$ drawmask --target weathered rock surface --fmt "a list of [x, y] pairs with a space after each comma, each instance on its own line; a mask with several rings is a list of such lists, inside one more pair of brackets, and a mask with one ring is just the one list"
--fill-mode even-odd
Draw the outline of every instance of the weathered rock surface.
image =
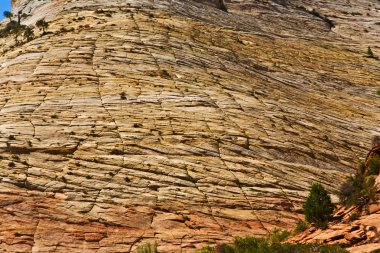
[[[234, 236], [265, 235], [275, 228], [292, 228], [298, 221], [300, 208], [313, 181], [322, 182], [330, 192], [334, 193], [359, 160], [364, 157], [374, 135], [379, 133], [380, 99], [374, 94], [379, 86], [380, 69], [378, 60], [364, 57], [368, 45], [372, 45], [376, 54], [380, 26], [375, 23], [380, 3], [355, 0], [346, 5], [345, 1], [291, 1], [235, 1], [227, 2], [230, 14], [194, 1], [144, 0], [65, 0], [55, 1], [15, 0], [14, 10], [30, 15], [23, 22], [31, 25], [44, 16], [50, 21], [50, 33], [25, 44], [14, 47], [13, 38], [0, 39], [3, 52], [0, 58], [0, 252], [133, 252], [143, 241], [157, 241], [161, 252], [192, 252], [208, 242], [228, 242]], [[331, 31], [326, 21], [312, 14], [308, 8], [320, 7], [324, 16], [332, 19], [335, 26]], [[357, 34], [356, 28], [366, 27], [369, 32]]]

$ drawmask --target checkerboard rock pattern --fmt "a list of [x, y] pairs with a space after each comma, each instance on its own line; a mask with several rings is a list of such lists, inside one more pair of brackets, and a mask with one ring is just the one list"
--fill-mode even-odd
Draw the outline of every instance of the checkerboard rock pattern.
[[[160, 252], [193, 252], [208, 243], [230, 242], [234, 236], [267, 236], [274, 228], [291, 229], [302, 218], [300, 211], [312, 182], [321, 182], [330, 193], [335, 193], [347, 175], [354, 172], [355, 164], [365, 156], [374, 134], [378, 133], [380, 99], [375, 94], [380, 74], [380, 68], [376, 59], [364, 57], [367, 47], [379, 37], [376, 9], [380, 4], [356, 0], [347, 1], [294, 1], [290, 3], [265, 1], [227, 1], [228, 13], [200, 1], [172, 0], [14, 0], [13, 11], [28, 14], [21, 22], [31, 26], [44, 17], [49, 23], [48, 33], [44, 35], [36, 29], [37, 38], [16, 46], [13, 36], [0, 38], [0, 224], [0, 252], [135, 252], [137, 246], [149, 241], [158, 243]], [[326, 20], [311, 14], [314, 8], [333, 21], [334, 27], [326, 24]], [[363, 36], [356, 35], [363, 29]]]

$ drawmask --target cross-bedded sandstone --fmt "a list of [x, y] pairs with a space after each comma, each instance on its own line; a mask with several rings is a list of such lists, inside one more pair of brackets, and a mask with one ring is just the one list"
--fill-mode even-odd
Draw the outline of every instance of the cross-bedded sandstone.
[[362, 57], [367, 45], [330, 30], [323, 21], [301, 8], [260, 1], [241, 7], [245, 2], [229, 3], [230, 14], [192, 1], [138, 1], [126, 0], [30, 1], [16, 1], [14, 8], [30, 15], [24, 22], [29, 25], [46, 16], [50, 23], [49, 33], [23, 45], [14, 47], [12, 38], [1, 39], [3, 53], [0, 59], [0, 147], [1, 151], [0, 172], [0, 250], [10, 252], [131, 252], [145, 240], [158, 241], [160, 252], [191, 252], [208, 242], [228, 242], [233, 236], [266, 235], [275, 228], [290, 228], [300, 219], [299, 210], [312, 181], [322, 182], [330, 192], [334, 192], [366, 151], [373, 135], [379, 131], [378, 126], [380, 101], [375, 94], [379, 73], [378, 60]]

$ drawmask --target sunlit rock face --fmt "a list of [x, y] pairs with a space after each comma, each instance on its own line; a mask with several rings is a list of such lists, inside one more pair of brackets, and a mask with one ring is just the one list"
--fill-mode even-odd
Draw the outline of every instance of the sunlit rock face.
[[[21, 0], [14, 3], [14, 12], [21, 11], [29, 16], [22, 19], [22, 24], [33, 25], [43, 17], [50, 23], [46, 36], [36, 29], [37, 38], [16, 47], [13, 36], [0, 39], [0, 150], [0, 250], [8, 252], [135, 252], [136, 247], [147, 241], [157, 241], [160, 252], [192, 252], [208, 243], [230, 242], [234, 236], [266, 235], [276, 228], [292, 228], [299, 220], [301, 207], [312, 182], [320, 182], [333, 194], [368, 150], [372, 136], [379, 132], [379, 98], [375, 94], [380, 74], [378, 60], [365, 57], [368, 45], [377, 53], [378, 48], [372, 43], [378, 34], [377, 15], [378, 2], [373, 2], [370, 7], [359, 1], [351, 1], [350, 5], [336, 5], [322, 1], [235, 1], [227, 2], [229, 13], [196, 1], [142, 0], [101, 0], [53, 1]], [[310, 12], [310, 8], [315, 8], [336, 23], [333, 28]], [[356, 29], [362, 31], [362, 36], [352, 35]]]

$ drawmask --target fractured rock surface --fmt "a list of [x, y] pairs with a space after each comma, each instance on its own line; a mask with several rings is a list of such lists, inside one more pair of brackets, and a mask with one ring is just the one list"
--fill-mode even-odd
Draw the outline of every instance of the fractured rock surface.
[[[322, 182], [330, 192], [334, 193], [366, 151], [373, 135], [378, 133], [380, 99], [375, 95], [380, 74], [378, 60], [364, 57], [368, 42], [348, 35], [349, 27], [340, 27], [338, 22], [332, 30], [320, 19], [294, 4], [287, 5], [264, 1], [232, 1], [228, 3], [230, 14], [194, 1], [77, 0], [45, 1], [21, 1], [14, 2], [14, 11], [21, 10], [30, 16], [22, 22], [32, 24], [44, 16], [50, 21], [49, 33], [23, 45], [14, 46], [13, 37], [0, 39], [3, 52], [0, 58], [0, 179], [0, 252], [134, 252], [137, 246], [147, 241], [157, 241], [161, 252], [192, 252], [209, 242], [228, 242], [235, 236], [266, 235], [276, 228], [290, 228], [301, 219], [299, 211], [313, 181]], [[336, 7], [326, 4], [326, 15], [331, 15]], [[351, 22], [361, 26], [368, 16]], [[373, 9], [380, 8], [380, 3], [372, 1]], [[316, 7], [324, 1], [315, 1]], [[361, 5], [359, 0], [350, 3]]]

